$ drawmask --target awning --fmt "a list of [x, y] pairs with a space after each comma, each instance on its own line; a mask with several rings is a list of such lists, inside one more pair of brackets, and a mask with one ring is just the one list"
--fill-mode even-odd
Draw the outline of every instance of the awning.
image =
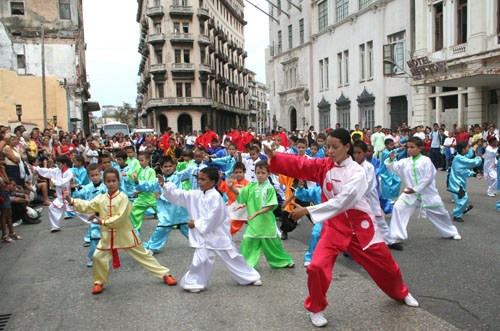
[[415, 79], [411, 82], [413, 86], [430, 86], [453, 87], [489, 87], [500, 88], [500, 68], [490, 68], [488, 69], [469, 70], [457, 72], [450, 72], [421, 79]]
[[101, 109], [99, 104], [98, 102], [90, 101], [84, 101], [83, 104], [83, 109], [88, 112], [97, 111], [98, 111]]
[[77, 122], [82, 120], [78, 118], [70, 118], [70, 122]]

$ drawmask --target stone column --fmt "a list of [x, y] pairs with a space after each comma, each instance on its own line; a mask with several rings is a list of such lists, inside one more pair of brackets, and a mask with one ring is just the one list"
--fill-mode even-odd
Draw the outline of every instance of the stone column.
[[470, 125], [477, 124], [481, 124], [483, 117], [483, 110], [484, 106], [483, 99], [483, 87], [468, 87], [468, 104], [466, 124]]
[[[442, 97], [437, 95], [436, 100], [435, 119], [435, 123], [440, 123], [440, 114], [442, 111], [443, 106]], [[442, 87], [436, 87], [436, 94], [438, 94], [442, 93]]]

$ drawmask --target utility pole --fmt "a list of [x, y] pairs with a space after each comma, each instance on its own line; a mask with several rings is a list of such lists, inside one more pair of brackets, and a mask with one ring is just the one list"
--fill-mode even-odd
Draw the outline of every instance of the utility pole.
[[44, 128], [47, 128], [47, 108], [46, 91], [46, 87], [45, 66], [45, 59], [44, 44], [45, 40], [44, 31], [44, 27], [42, 23], [41, 30], [41, 54], [42, 76], [42, 90], [43, 112], [43, 118]]

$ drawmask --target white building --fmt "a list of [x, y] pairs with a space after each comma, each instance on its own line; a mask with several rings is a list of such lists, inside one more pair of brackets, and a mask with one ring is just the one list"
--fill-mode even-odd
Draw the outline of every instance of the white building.
[[250, 119], [249, 123], [254, 127], [254, 131], [258, 134], [265, 134], [266, 132], [270, 132], [270, 118], [268, 110], [267, 97], [268, 99], [266, 85], [255, 80], [253, 75], [249, 75], [249, 101]]
[[270, 21], [270, 47], [267, 53], [267, 82], [270, 92], [271, 116], [275, 117], [273, 128], [279, 123], [287, 129], [305, 129], [311, 125], [320, 130], [340, 124], [345, 128], [353, 128], [357, 122], [363, 127], [373, 128], [377, 123], [387, 127], [396, 127], [408, 121], [408, 105], [412, 104], [410, 79], [405, 72], [405, 63], [410, 52], [412, 33], [410, 24], [412, 8], [405, 0], [328, 0], [299, 3], [301, 11], [289, 3], [278, 1], [278, 6], [284, 11], [279, 15], [275, 7], [272, 12], [275, 19]]
[[500, 70], [500, 0], [431, 0], [426, 1], [415, 1], [415, 46], [414, 59], [410, 69], [414, 78], [412, 83], [418, 88], [414, 98], [414, 123], [419, 124], [438, 122], [447, 124], [470, 125], [486, 122], [499, 124]]

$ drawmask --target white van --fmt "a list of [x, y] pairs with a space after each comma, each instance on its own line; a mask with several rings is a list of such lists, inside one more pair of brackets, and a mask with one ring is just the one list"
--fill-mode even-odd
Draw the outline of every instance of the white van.
[[141, 128], [133, 130], [131, 135], [137, 134], [140, 135], [145, 134], [146, 136], [146, 137], [151, 134], [156, 134], [156, 132], [151, 128]]

